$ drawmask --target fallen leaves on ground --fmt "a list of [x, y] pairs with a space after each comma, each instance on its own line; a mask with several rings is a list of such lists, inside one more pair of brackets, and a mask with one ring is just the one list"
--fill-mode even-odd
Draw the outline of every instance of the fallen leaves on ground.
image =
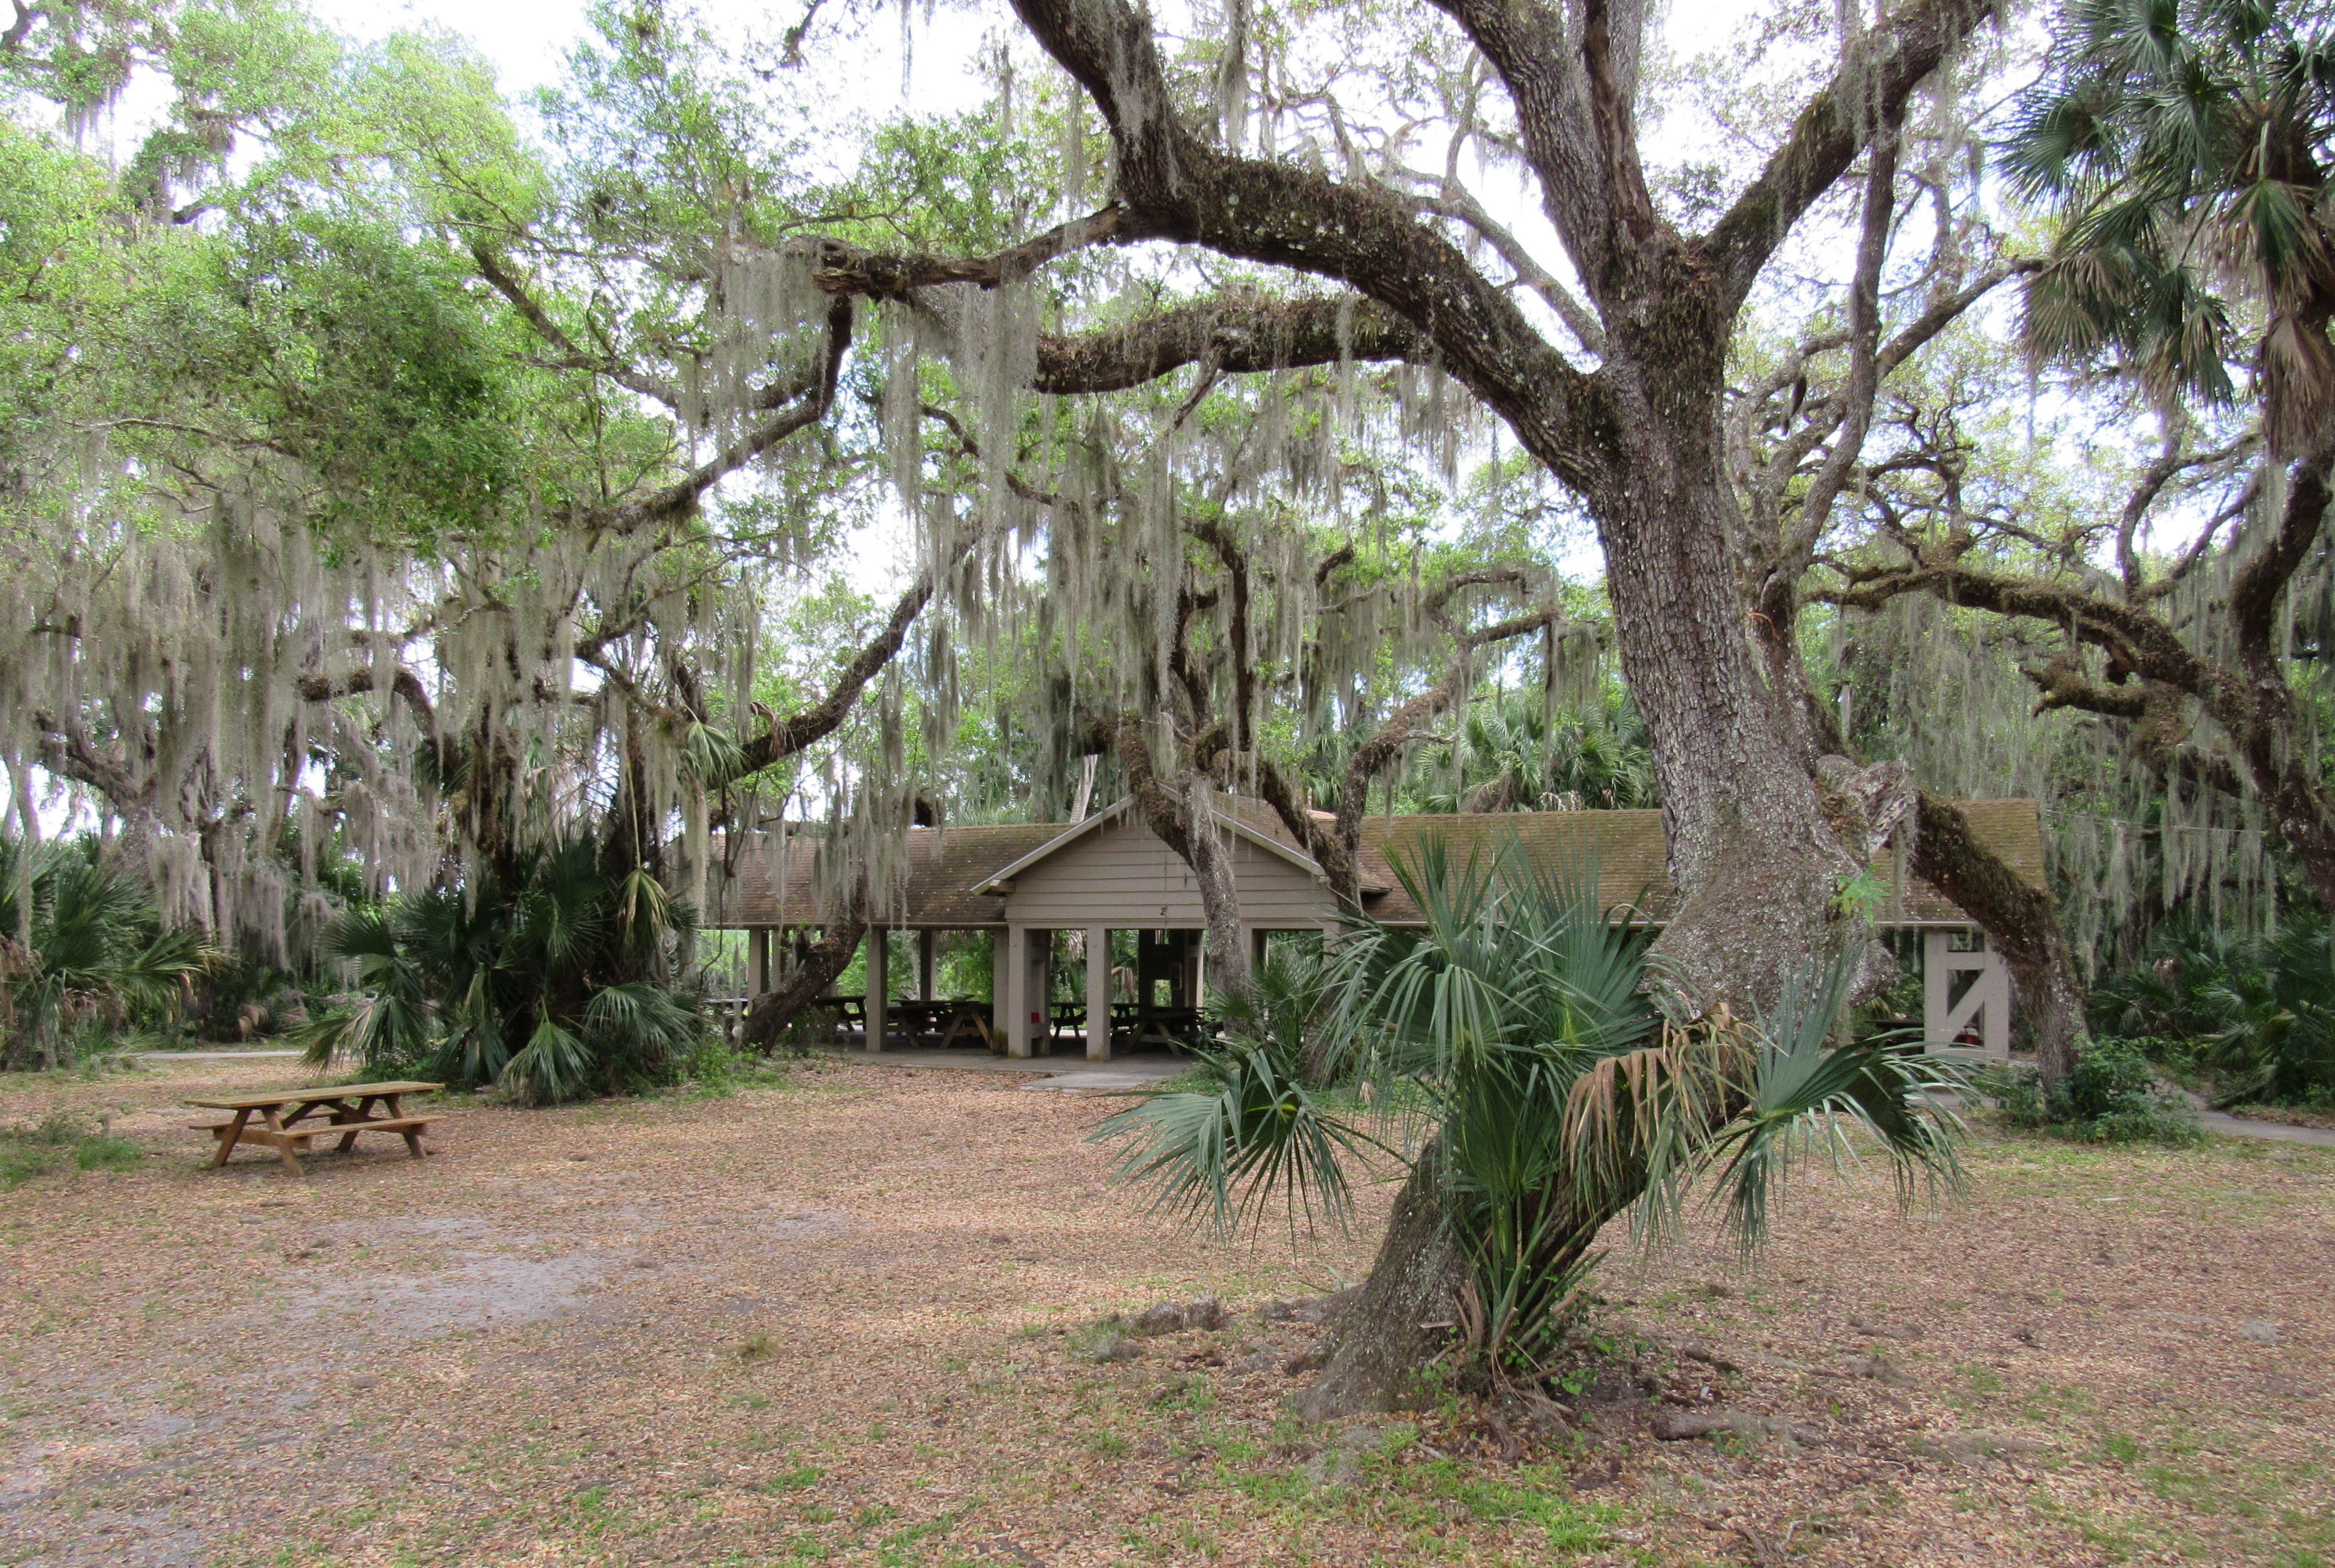
[[[101, 1116], [147, 1155], [135, 1167], [46, 1170], [3, 1196], [9, 1308], [1, 1334], [0, 1561], [63, 1564], [1412, 1563], [2311, 1563], [2335, 1551], [2335, 1487], [2324, 1467], [2335, 1346], [2321, 1306], [2335, 1269], [2335, 1153], [2233, 1142], [2176, 1154], [1988, 1138], [1973, 1150], [1969, 1189], [1943, 1207], [1899, 1214], [1886, 1187], [1810, 1171], [1749, 1270], [1708, 1234], [1645, 1260], [1618, 1234], [1584, 1343], [1548, 1401], [1489, 1409], [1465, 1403], [1309, 1429], [1284, 1412], [1320, 1327], [1268, 1302], [1317, 1293], [1360, 1277], [1391, 1192], [1378, 1188], [1350, 1238], [1266, 1234], [1234, 1244], [1164, 1230], [1135, 1195], [1109, 1187], [1090, 1128], [1115, 1101], [1022, 1091], [1013, 1075], [809, 1065], [738, 1091], [532, 1111], [450, 1104], [426, 1162], [379, 1142], [289, 1178], [260, 1152], [210, 1170], [184, 1099], [290, 1081], [291, 1063], [207, 1061], [93, 1080], [0, 1080], [0, 1123]], [[1120, 1333], [1149, 1308], [1215, 1297], [1224, 1326]]]

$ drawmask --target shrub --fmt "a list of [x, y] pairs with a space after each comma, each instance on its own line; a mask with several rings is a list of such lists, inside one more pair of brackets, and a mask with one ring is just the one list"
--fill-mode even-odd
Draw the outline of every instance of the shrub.
[[2335, 929], [2323, 915], [2311, 911], [2296, 915], [2275, 933], [2247, 939], [2173, 926], [2156, 934], [2141, 962], [2102, 982], [2094, 992], [2093, 1027], [2108, 1035], [2155, 1038], [2214, 1076], [2220, 1107], [2252, 1101], [2295, 1105], [2335, 1105]]
[[1979, 1079], [1979, 1088], [1996, 1100], [2008, 1119], [2019, 1127], [2048, 1129], [2092, 1141], [2111, 1143], [2156, 1142], [2179, 1147], [2195, 1143], [2202, 1136], [2196, 1115], [2185, 1098], [2159, 1080], [2145, 1052], [2135, 1041], [2100, 1037], [2079, 1047], [2076, 1065], [2065, 1079], [2046, 1092], [2032, 1068], [1991, 1072]]
[[[170, 1023], [182, 1010], [191, 988], [221, 958], [199, 931], [164, 929], [150, 893], [136, 882], [101, 862], [94, 841], [31, 847], [15, 838], [0, 837], [0, 1065], [54, 1069], [107, 1054], [111, 1039], [124, 1030]], [[18, 899], [29, 889], [29, 907], [19, 909]]]
[[354, 1057], [373, 1076], [412, 1070], [469, 1087], [494, 1082], [522, 1102], [560, 1101], [601, 1092], [630, 1092], [675, 1082], [706, 1037], [695, 980], [684, 962], [694, 918], [644, 868], [619, 866], [589, 833], [518, 857], [510, 886], [487, 873], [470, 888], [412, 894], [344, 914], [326, 929], [320, 950], [356, 969], [361, 993], [352, 1005], [317, 1019], [301, 1031], [312, 1066]]

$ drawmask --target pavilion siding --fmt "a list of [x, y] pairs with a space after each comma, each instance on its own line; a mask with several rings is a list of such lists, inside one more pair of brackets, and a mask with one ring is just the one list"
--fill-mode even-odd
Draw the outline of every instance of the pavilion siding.
[[[1203, 926], [1206, 919], [1192, 871], [1167, 845], [1137, 822], [1127, 820], [1100, 828], [1075, 849], [1028, 868], [1017, 876], [1006, 905], [1011, 924], [1053, 928], [1081, 928], [1100, 924], [1112, 929]], [[1237, 837], [1232, 847], [1244, 924], [1270, 929], [1320, 929], [1334, 914], [1323, 882], [1286, 860]]]

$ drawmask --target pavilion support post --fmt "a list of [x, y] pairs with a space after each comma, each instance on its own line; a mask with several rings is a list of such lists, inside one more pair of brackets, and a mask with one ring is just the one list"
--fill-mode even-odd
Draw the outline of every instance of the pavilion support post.
[[749, 932], [749, 980], [750, 998], [759, 998], [771, 991], [772, 931], [767, 927], [755, 927]]
[[867, 991], [865, 1007], [867, 1024], [867, 1049], [872, 1053], [885, 1049], [888, 992], [888, 930], [871, 926], [866, 939]]
[[1051, 1023], [1052, 961], [1056, 933], [1051, 929], [1032, 930], [1025, 984], [1035, 1051], [1041, 1055], [1051, 1055], [1052, 1047]]
[[1111, 1055], [1110, 973], [1109, 932], [1105, 926], [1089, 926], [1085, 933], [1086, 967], [1086, 1058], [1090, 1060], [1109, 1060]]
[[995, 979], [998, 999], [994, 1022], [1002, 1030], [1008, 1057], [1029, 1058], [1033, 1054], [1033, 1034], [1030, 1016], [1032, 1002], [1029, 982], [1032, 934], [1027, 926], [1012, 925], [1006, 933], [995, 968]]
[[928, 927], [918, 932], [918, 998], [923, 1001], [935, 1000], [936, 985], [936, 963], [935, 932]]
[[1250, 953], [1253, 973], [1261, 972], [1265, 963], [1268, 934], [1263, 927], [1252, 927], [1249, 935]]

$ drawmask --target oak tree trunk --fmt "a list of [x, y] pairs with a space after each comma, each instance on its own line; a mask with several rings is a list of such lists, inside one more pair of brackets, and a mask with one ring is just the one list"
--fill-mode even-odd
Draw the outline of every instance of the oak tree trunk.
[[1438, 1177], [1432, 1160], [1422, 1156], [1398, 1195], [1384, 1237], [1365, 1282], [1331, 1321], [1329, 1358], [1319, 1376], [1295, 1397], [1293, 1408], [1306, 1420], [1326, 1420], [1350, 1414], [1415, 1408], [1429, 1395], [1420, 1374], [1449, 1343], [1465, 1267], [1437, 1196]]
[[1981, 924], [2012, 973], [2016, 1014], [2028, 1022], [2043, 1081], [2054, 1084], [2073, 1069], [2078, 1043], [2086, 1036], [2086, 998], [2068, 953], [2056, 910], [2048, 893], [2035, 888], [1976, 837], [1965, 815], [1952, 804], [1923, 792], [1919, 798], [1917, 826], [1910, 868]]
[[755, 999], [740, 1032], [742, 1042], [766, 1053], [775, 1048], [785, 1029], [818, 998], [828, 993], [835, 981], [850, 963], [867, 933], [868, 925], [864, 915], [853, 914], [826, 930], [820, 939], [780, 986]]
[[1789, 697], [1767, 679], [1750, 634], [1735, 564], [1741, 514], [1724, 471], [1718, 416], [1727, 331], [1688, 291], [1654, 315], [1655, 325], [1633, 344], [1616, 341], [1608, 364], [1623, 410], [1608, 470], [1623, 478], [1589, 498], [1605, 556], [1621, 668], [1650, 740], [1668, 835], [1671, 877], [1682, 895], [1659, 942], [1678, 987], [1698, 1007], [1759, 1001], [1776, 994], [1789, 966], [1836, 950], [1854, 934], [1837, 928], [1835, 897], [1843, 873], [1858, 868], [1828, 819], [1815, 778], [1813, 750]]

